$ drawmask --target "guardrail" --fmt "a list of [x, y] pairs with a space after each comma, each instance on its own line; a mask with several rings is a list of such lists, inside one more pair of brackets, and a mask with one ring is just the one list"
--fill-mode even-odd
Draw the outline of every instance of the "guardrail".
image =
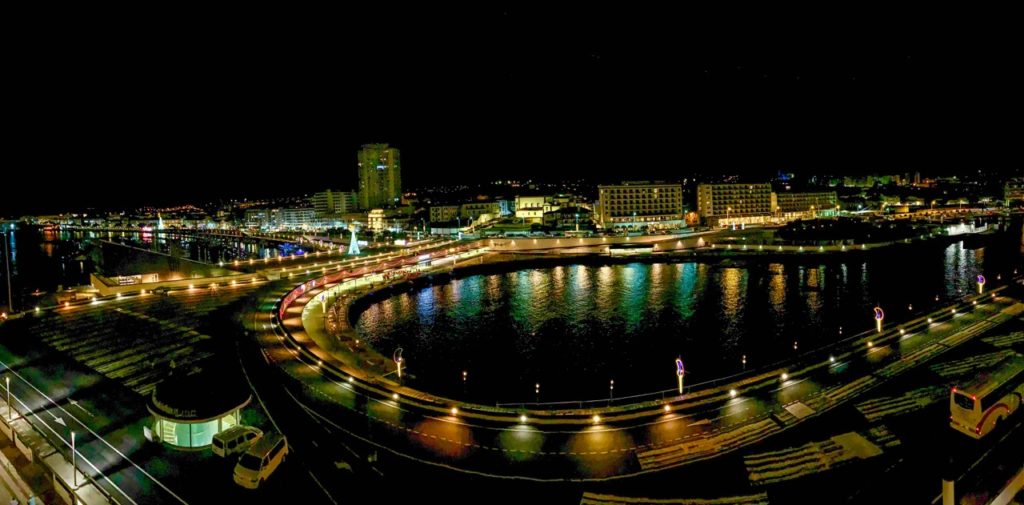
[[[81, 502], [78, 491], [88, 486], [81, 482], [69, 482], [65, 476], [45, 459], [54, 453], [63, 455], [63, 462], [70, 466], [72, 459], [78, 461], [71, 470], [79, 475], [109, 503], [116, 504], [122, 503], [103, 487], [91, 473], [102, 475], [102, 471], [82, 455], [81, 451], [75, 450], [77, 456], [72, 458], [72, 448], [70, 443], [54, 433], [52, 428], [44, 423], [40, 427], [37, 414], [17, 396], [10, 394], [9, 385], [0, 385], [13, 403], [18, 402], [28, 414], [24, 416], [15, 405], [5, 403], [5, 397], [0, 399], [7, 407], [0, 418], [0, 430], [11, 439], [17, 449], [31, 462], [38, 464], [46, 473], [47, 480], [51, 482], [57, 494], [70, 505]], [[14, 425], [18, 420], [23, 420], [43, 441], [45, 445], [32, 447], [22, 441]], [[93, 472], [78, 470], [85, 465]]]

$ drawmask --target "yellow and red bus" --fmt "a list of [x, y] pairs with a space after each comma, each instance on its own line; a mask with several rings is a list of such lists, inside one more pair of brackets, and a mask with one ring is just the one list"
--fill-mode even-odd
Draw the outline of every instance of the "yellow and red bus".
[[978, 373], [974, 378], [952, 388], [950, 398], [950, 426], [978, 440], [992, 431], [997, 425], [1019, 409], [1024, 399], [1024, 358], [1017, 354], [1001, 362], [990, 370]]

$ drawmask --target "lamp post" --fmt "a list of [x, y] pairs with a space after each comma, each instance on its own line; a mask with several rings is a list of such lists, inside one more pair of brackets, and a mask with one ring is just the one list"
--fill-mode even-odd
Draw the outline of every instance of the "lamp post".
[[609, 391], [609, 400], [613, 400], [614, 383], [614, 379], [610, 380]]
[[979, 294], [983, 293], [983, 286], [985, 285], [986, 281], [985, 277], [982, 275], [978, 275], [976, 279], [978, 288], [978, 292]]
[[876, 322], [876, 326], [877, 332], [881, 333], [882, 329], [882, 324], [884, 317], [884, 311], [880, 307], [876, 306], [874, 309], [874, 317]]
[[683, 394], [684, 368], [681, 358], [676, 358], [675, 363], [677, 368], [676, 372], [677, 376], [679, 395]]
[[77, 489], [77, 475], [76, 454], [75, 433], [73, 430], [71, 433], [72, 466], [73, 482], [73, 486]]
[[398, 347], [393, 354], [393, 360], [396, 364], [397, 376], [400, 382], [402, 378], [402, 364], [403, 360], [402, 353], [402, 348]]
[[10, 401], [10, 379], [9, 375], [5, 376], [6, 388], [7, 401], [8, 413], [8, 420], [9, 424], [13, 419], [12, 414], [12, 409]]

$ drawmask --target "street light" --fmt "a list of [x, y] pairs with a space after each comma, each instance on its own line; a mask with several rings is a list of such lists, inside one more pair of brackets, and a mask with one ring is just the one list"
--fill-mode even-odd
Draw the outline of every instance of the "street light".
[[677, 375], [679, 394], [682, 395], [683, 393], [684, 368], [681, 358], [677, 358], [675, 361], [677, 368]]
[[12, 409], [10, 401], [10, 379], [9, 375], [5, 376], [6, 388], [7, 399], [8, 415], [8, 421], [9, 423], [13, 420], [12, 415]]
[[76, 462], [75, 433], [73, 430], [71, 433], [72, 465], [73, 485], [77, 489], [77, 469]]

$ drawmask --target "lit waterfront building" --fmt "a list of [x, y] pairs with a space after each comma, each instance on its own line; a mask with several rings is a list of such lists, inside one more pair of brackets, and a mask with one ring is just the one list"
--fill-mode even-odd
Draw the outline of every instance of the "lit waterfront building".
[[697, 206], [701, 221], [706, 225], [711, 227], [737, 225], [764, 224], [773, 222], [773, 213], [776, 208], [775, 194], [771, 191], [771, 185], [767, 183], [749, 184], [729, 183], [731, 184], [699, 184], [697, 190]]
[[314, 208], [282, 208], [277, 210], [277, 226], [281, 228], [309, 228], [314, 227], [317, 223], [315, 212]]
[[312, 202], [317, 218], [340, 216], [339, 215], [353, 212], [357, 209], [358, 203], [358, 193], [333, 190], [325, 190], [327, 191], [315, 193], [312, 198]]
[[837, 196], [835, 192], [782, 192], [776, 194], [776, 202], [777, 214], [780, 220], [787, 221], [800, 218], [833, 217], [838, 213], [837, 206]]
[[656, 227], [677, 227], [686, 226], [683, 217], [682, 184], [650, 183], [646, 181], [626, 182], [619, 185], [599, 185], [599, 223], [605, 228], [629, 226], [650, 225]]
[[386, 144], [368, 144], [363, 146], [358, 155], [359, 189], [359, 205], [361, 209], [371, 209], [396, 205], [401, 201], [401, 171], [399, 149], [391, 148]]
[[276, 220], [276, 209], [245, 209], [245, 215], [244, 222], [247, 227], [254, 228], [265, 228], [271, 226]]

